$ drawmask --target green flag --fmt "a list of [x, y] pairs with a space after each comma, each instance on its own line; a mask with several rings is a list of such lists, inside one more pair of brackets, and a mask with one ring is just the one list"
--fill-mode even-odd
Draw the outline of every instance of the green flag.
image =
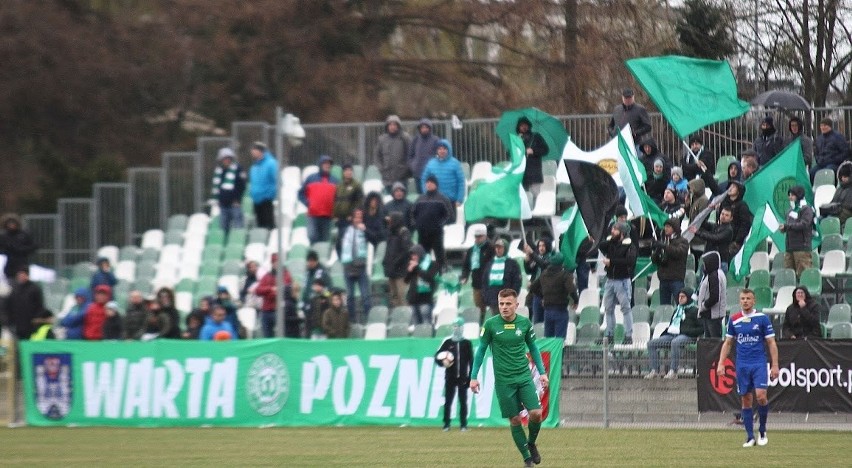
[[635, 154], [634, 145], [625, 139], [622, 132], [618, 136], [618, 145], [620, 156], [618, 163], [618, 173], [630, 208], [634, 215], [647, 217], [660, 227], [668, 219], [668, 215], [659, 208], [641, 186], [641, 182], [644, 171]]
[[522, 185], [522, 181], [526, 166], [526, 161], [524, 145], [520, 137], [515, 134], [509, 135], [511, 160], [508, 166], [500, 168], [495, 168], [488, 178], [480, 183], [469, 195], [464, 205], [465, 218], [466, 222], [474, 222], [489, 217], [504, 219], [528, 219], [532, 217], [528, 199]]
[[737, 281], [741, 281], [746, 276], [750, 273], [750, 260], [760, 243], [765, 239], [774, 233], [778, 232], [780, 224], [768, 203], [764, 203], [755, 213], [754, 219], [750, 231], [745, 239], [741, 248], [731, 261], [729, 269]]
[[571, 270], [577, 267], [576, 257], [581, 244], [588, 236], [588, 232], [577, 206], [573, 205], [564, 212], [561, 220], [556, 227], [557, 234], [562, 235], [560, 246], [560, 251], [563, 255], [565, 268]]
[[[778, 220], [782, 222], [790, 208], [788, 196], [788, 190], [797, 184], [805, 189], [805, 200], [812, 207], [814, 195], [807, 170], [804, 163], [800, 140], [797, 139], [745, 181], [743, 199], [753, 214], [765, 204], [769, 204]], [[772, 234], [772, 242], [777, 245], [779, 251], [785, 252], [785, 234], [779, 231]], [[814, 238], [814, 248], [820, 244], [820, 238], [817, 234]]]
[[681, 138], [685, 139], [692, 133], [707, 125], [741, 116], [750, 108], [748, 103], [737, 98], [737, 84], [729, 64], [725, 61], [721, 61], [691, 58], [679, 56], [664, 56], [633, 59], [626, 61], [627, 67], [648, 94], [657, 107]]

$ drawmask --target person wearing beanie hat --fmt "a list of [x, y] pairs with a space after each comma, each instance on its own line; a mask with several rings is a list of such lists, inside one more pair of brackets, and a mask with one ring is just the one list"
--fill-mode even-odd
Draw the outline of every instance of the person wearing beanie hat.
[[708, 148], [704, 146], [703, 141], [700, 135], [696, 134], [689, 138], [689, 148], [685, 150], [682, 166], [683, 170], [683, 178], [688, 182], [705, 173], [711, 178], [715, 175], [716, 167], [716, 156]]
[[766, 164], [779, 153], [784, 147], [782, 138], [778, 133], [774, 125], [774, 120], [771, 116], [767, 116], [761, 121], [760, 128], [760, 133], [753, 143], [753, 149], [757, 155], [758, 164], [762, 166]]
[[604, 286], [603, 303], [606, 320], [606, 335], [611, 344], [614, 336], [615, 324], [615, 307], [616, 301], [620, 306], [621, 310], [624, 314], [625, 344], [632, 344], [632, 286], [631, 282], [635, 269], [637, 257], [637, 247], [632, 241], [629, 234], [629, 228], [625, 222], [616, 222], [611, 228], [609, 236], [599, 244], [599, 249], [604, 258], [602, 262], [605, 268], [607, 278]]
[[830, 203], [839, 205], [840, 210], [838, 215], [840, 222], [841, 229], [844, 234], [846, 220], [852, 217], [852, 161], [844, 161], [837, 170], [838, 187]]
[[689, 242], [681, 236], [680, 220], [671, 218], [665, 221], [661, 238], [653, 244], [651, 259], [658, 269], [657, 274], [659, 279], [660, 301], [662, 305], [672, 304], [676, 299], [675, 295], [683, 288], [686, 270], [686, 264], [689, 251]]
[[683, 175], [683, 169], [678, 166], [673, 166], [670, 171], [671, 179], [667, 187], [674, 189], [678, 199], [681, 203], [685, 198], [688, 192], [688, 185]]
[[[438, 143], [440, 138], [433, 133], [433, 124], [431, 120], [427, 118], [423, 118], [418, 122], [417, 129], [417, 134], [412, 140], [408, 153], [408, 163], [415, 181], [421, 181], [424, 170], [427, 164], [436, 153]], [[417, 188], [418, 192], [422, 193], [422, 184], [418, 183]]]
[[98, 285], [106, 285], [110, 287], [115, 287], [118, 281], [111, 269], [111, 265], [109, 259], [105, 257], [99, 257], [96, 262], [97, 269], [90, 280], [90, 287], [93, 292]]
[[[660, 337], [650, 340], [647, 345], [652, 369], [644, 378], [649, 379], [661, 377], [667, 379], [676, 379], [678, 375], [680, 357], [686, 345], [695, 341], [703, 332], [703, 326], [697, 316], [697, 307], [692, 298], [693, 292], [690, 288], [682, 288], [678, 293], [676, 306], [665, 332]], [[659, 353], [660, 348], [671, 348], [671, 360], [668, 372], [663, 375], [660, 362]]]
[[338, 236], [335, 247], [338, 254], [340, 253], [340, 241], [341, 233], [344, 233], [349, 224], [350, 217], [353, 209], [363, 204], [364, 194], [361, 183], [354, 178], [354, 172], [352, 166], [342, 168], [341, 175], [342, 179], [336, 186], [335, 196], [333, 206], [333, 216], [335, 220], [337, 228]]
[[256, 223], [257, 227], [271, 229], [275, 228], [275, 221], [273, 205], [278, 189], [278, 175], [279, 169], [277, 160], [262, 142], [255, 142], [250, 151], [253, 162], [249, 170], [250, 187], [249, 192], [252, 199]]
[[[335, 213], [335, 205], [338, 181], [331, 173], [333, 161], [329, 155], [321, 155], [318, 159], [317, 164], [319, 171], [307, 177], [298, 192], [298, 200], [307, 207], [307, 224], [308, 238], [312, 244], [329, 241], [331, 232], [331, 223]], [[337, 233], [342, 236], [342, 231]], [[345, 215], [351, 215], [351, 211]]]
[[672, 187], [667, 187], [664, 191], [663, 198], [663, 202], [658, 206], [668, 215], [669, 219], [675, 219], [679, 221], [683, 219], [686, 211], [676, 190]]
[[849, 145], [844, 136], [833, 129], [833, 121], [829, 118], [825, 118], [821, 120], [819, 125], [820, 133], [816, 138], [814, 142], [814, 163], [810, 169], [810, 177], [812, 183], [817, 171], [823, 169], [829, 169], [836, 170], [842, 162], [849, 158]]
[[462, 432], [467, 431], [468, 393], [473, 357], [473, 347], [471, 341], [463, 337], [463, 328], [465, 323], [463, 318], [459, 317], [453, 322], [453, 334], [444, 340], [435, 354], [435, 363], [445, 369], [445, 387], [444, 391], [445, 401], [443, 415], [443, 431], [449, 431], [452, 418], [453, 400], [458, 394], [460, 428]]
[[455, 219], [455, 208], [450, 200], [438, 190], [436, 176], [428, 176], [424, 183], [425, 193], [419, 196], [412, 209], [411, 216], [418, 234], [418, 242], [428, 252], [433, 252], [435, 261], [439, 266], [439, 270], [443, 271], [445, 263], [444, 238], [444, 226]]
[[[415, 229], [411, 213], [414, 204], [408, 199], [406, 186], [400, 182], [395, 182], [392, 186], [391, 199], [386, 202], [384, 206], [385, 213], [389, 216], [391, 213], [396, 212], [400, 214], [403, 224], [410, 232]], [[415, 184], [419, 190], [420, 184]]]
[[409, 134], [402, 130], [402, 124], [400, 118], [396, 115], [389, 115], [386, 120], [385, 131], [378, 139], [373, 154], [373, 160], [380, 172], [385, 191], [390, 192], [393, 183], [399, 181], [404, 182], [412, 175], [408, 162], [409, 149], [412, 143]]
[[328, 304], [321, 316], [321, 327], [323, 335], [329, 339], [342, 339], [349, 338], [350, 332], [350, 324], [348, 312], [344, 306], [344, 298], [345, 292], [338, 288], [329, 291]]
[[540, 276], [530, 284], [530, 293], [541, 297], [544, 313], [544, 337], [555, 337], [564, 339], [566, 335], [569, 316], [568, 307], [575, 309], [579, 299], [577, 289], [574, 283], [573, 272], [567, 270], [563, 267], [564, 259], [562, 253], [556, 252], [549, 257], [548, 266], [542, 272]]
[[110, 301], [105, 306], [106, 319], [103, 325], [103, 340], [118, 340], [123, 338], [123, 318], [118, 303], [114, 301]]
[[784, 147], [786, 147], [796, 139], [798, 138], [801, 145], [804, 161], [806, 166], [811, 166], [813, 163], [814, 141], [812, 137], [805, 132], [805, 127], [803, 122], [798, 116], [794, 116], [789, 119], [788, 124], [789, 135], [784, 139]]
[[[444, 195], [457, 207], [463, 203], [465, 197], [466, 187], [466, 181], [462, 167], [460, 162], [454, 157], [452, 147], [449, 141], [445, 139], [440, 139], [437, 144], [435, 157], [429, 160], [424, 169], [421, 175], [421, 191], [425, 191], [425, 184], [430, 178], [434, 178], [438, 190]], [[455, 219], [455, 215], [453, 211], [453, 220]]]
[[815, 210], [807, 204], [804, 187], [797, 185], [788, 189], [788, 198], [790, 207], [786, 214], [784, 223], [779, 226], [779, 230], [785, 234], [785, 241], [786, 247], [784, 255], [784, 267], [794, 269], [798, 279], [804, 270], [812, 267], [812, 246], [815, 215]]

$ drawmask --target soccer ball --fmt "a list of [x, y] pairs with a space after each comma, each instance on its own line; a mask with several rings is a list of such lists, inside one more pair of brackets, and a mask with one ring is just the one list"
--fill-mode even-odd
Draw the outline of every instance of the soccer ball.
[[447, 368], [451, 367], [454, 361], [454, 355], [450, 352], [444, 351], [439, 353], [437, 357], [442, 363], [443, 367]]

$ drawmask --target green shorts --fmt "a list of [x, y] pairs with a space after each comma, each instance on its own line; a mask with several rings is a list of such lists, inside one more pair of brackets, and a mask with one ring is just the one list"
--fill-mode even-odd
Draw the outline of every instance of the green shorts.
[[501, 412], [503, 418], [511, 418], [516, 416], [525, 408], [528, 410], [540, 409], [541, 406], [535, 385], [531, 379], [523, 383], [499, 384], [495, 383], [495, 392]]

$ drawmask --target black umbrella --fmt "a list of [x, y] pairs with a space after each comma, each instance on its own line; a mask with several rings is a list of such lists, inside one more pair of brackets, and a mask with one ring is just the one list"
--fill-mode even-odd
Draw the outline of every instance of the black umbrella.
[[771, 90], [760, 94], [750, 102], [754, 105], [760, 105], [769, 108], [780, 108], [788, 110], [802, 110], [807, 111], [811, 109], [810, 104], [801, 96], [792, 92], [777, 90]]

